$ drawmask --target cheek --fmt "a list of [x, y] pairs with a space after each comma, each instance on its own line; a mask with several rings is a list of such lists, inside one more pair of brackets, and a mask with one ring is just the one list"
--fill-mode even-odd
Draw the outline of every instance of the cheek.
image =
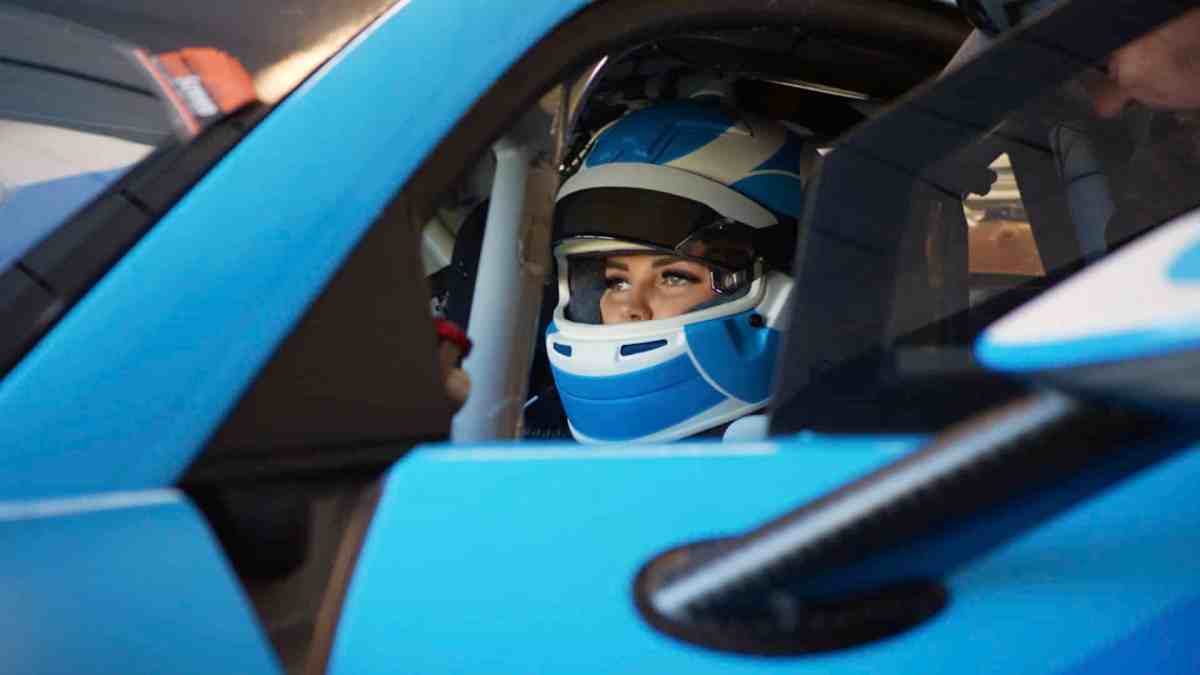
[[606, 292], [601, 296], [600, 303], [601, 324], [615, 323], [617, 315], [616, 309], [616, 304], [612, 299], [610, 293]]
[[688, 312], [693, 308], [717, 296], [708, 284], [694, 284], [679, 292], [662, 294], [659, 298], [658, 307], [655, 313], [656, 318], [668, 318], [681, 315]]

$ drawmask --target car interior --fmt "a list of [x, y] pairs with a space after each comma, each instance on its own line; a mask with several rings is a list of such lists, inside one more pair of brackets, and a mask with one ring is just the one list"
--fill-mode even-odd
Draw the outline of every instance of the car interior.
[[[945, 66], [947, 52], [903, 55], [834, 34], [807, 31], [795, 25], [768, 25], [746, 28], [694, 31], [638, 44], [613, 57], [606, 56], [591, 65], [575, 87], [586, 89], [570, 113], [559, 172], [562, 181], [574, 172], [598, 132], [628, 112], [656, 103], [716, 93], [738, 110], [781, 121], [820, 152], [828, 151], [836, 138]], [[490, 180], [495, 170], [494, 158], [486, 155], [458, 186], [422, 230], [423, 263], [429, 279], [435, 312], [464, 326], [469, 325], [487, 214]], [[571, 439], [553, 386], [543, 341], [535, 338], [521, 433], [524, 438]], [[992, 253], [994, 267], [1021, 272], [1008, 257], [1038, 257], [1026, 224], [1018, 220], [990, 237], [1002, 245], [998, 246], [986, 237], [974, 237], [971, 242]], [[1008, 197], [974, 205], [977, 218], [993, 222], [1004, 209], [1020, 212], [1020, 200], [1013, 186]], [[545, 275], [537, 334], [544, 332], [558, 299], [555, 272]], [[1024, 236], [1014, 244], [1009, 238]]]

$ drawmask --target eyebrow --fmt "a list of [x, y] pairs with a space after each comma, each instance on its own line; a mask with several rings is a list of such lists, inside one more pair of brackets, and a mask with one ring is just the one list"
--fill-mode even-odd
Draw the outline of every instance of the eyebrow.
[[692, 261], [676, 256], [662, 256], [652, 262], [652, 268], [658, 268], [681, 262], [688, 263], [692, 263]]
[[[673, 264], [682, 262], [689, 263], [692, 261], [676, 256], [667, 255], [658, 257], [652, 262], [651, 267], [655, 269]], [[615, 261], [610, 258], [605, 258], [605, 268], [613, 268], [628, 271], [629, 268], [627, 264], [621, 262]]]

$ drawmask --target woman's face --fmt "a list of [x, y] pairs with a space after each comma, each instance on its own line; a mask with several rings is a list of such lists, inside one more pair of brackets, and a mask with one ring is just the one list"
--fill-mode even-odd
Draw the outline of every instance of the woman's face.
[[669, 255], [651, 254], [633, 254], [609, 257], [605, 261], [606, 288], [600, 300], [601, 317], [604, 324], [670, 318], [686, 313], [696, 306], [717, 296], [712, 286], [711, 271], [701, 264]]

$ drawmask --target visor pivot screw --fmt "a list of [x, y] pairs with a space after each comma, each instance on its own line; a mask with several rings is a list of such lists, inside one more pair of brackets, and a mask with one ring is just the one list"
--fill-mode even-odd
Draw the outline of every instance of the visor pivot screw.
[[762, 315], [757, 313], [755, 313], [750, 315], [749, 319], [749, 323], [752, 327], [756, 328], [760, 328], [765, 325], [765, 321]]

